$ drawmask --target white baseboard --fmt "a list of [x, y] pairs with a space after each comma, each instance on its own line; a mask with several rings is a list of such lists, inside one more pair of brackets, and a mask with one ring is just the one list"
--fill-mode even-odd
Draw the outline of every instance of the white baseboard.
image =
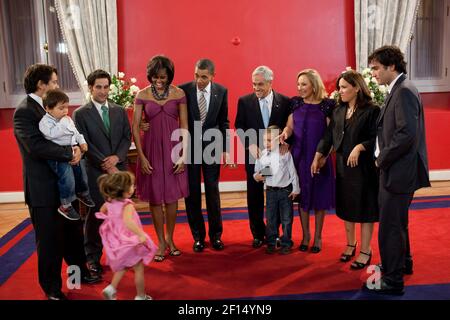
[[431, 181], [446, 181], [450, 180], [450, 170], [432, 170], [429, 172], [430, 180]]
[[[219, 188], [220, 192], [233, 192], [246, 191], [246, 181], [232, 181], [230, 182], [219, 182]], [[0, 192], [0, 203], [11, 203], [24, 202], [24, 192]], [[450, 181], [450, 169], [448, 170], [430, 170], [430, 181]], [[201, 188], [203, 194], [204, 192], [204, 185], [203, 182]]]
[[24, 193], [22, 192], [0, 192], [0, 203], [15, 203], [24, 202], [25, 200]]

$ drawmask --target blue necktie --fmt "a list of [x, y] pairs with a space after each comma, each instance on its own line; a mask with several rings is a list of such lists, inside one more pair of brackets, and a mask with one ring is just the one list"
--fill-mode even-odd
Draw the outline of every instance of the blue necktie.
[[262, 99], [262, 110], [261, 108], [262, 116], [265, 128], [267, 128], [269, 123], [269, 116], [268, 101], [266, 99]]

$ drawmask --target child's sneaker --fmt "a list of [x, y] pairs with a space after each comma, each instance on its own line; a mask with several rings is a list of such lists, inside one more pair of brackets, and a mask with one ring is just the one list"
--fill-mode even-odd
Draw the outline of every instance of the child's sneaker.
[[105, 300], [117, 300], [116, 296], [117, 290], [111, 285], [109, 285], [103, 289], [102, 293]]
[[84, 196], [80, 195], [77, 195], [77, 199], [82, 202], [82, 203], [88, 207], [95, 207], [95, 204], [93, 200], [89, 194]]
[[143, 295], [145, 296], [137, 296], [136, 295], [135, 300], [153, 300], [153, 299], [152, 297], [148, 295]]
[[64, 207], [62, 204], [58, 209], [58, 211], [61, 215], [67, 219], [72, 220], [79, 220], [80, 218], [80, 216], [78, 212], [70, 205], [68, 207]]

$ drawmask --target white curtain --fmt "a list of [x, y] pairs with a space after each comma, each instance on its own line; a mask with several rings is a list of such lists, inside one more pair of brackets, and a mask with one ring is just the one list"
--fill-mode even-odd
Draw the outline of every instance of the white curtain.
[[102, 69], [113, 74], [117, 74], [118, 62], [118, 51], [117, 47], [118, 43], [117, 30], [117, 13], [116, 0], [55, 0], [59, 20], [63, 35], [68, 47], [70, 61], [76, 78], [79, 85], [85, 95], [89, 92], [85, 81], [89, 73], [97, 69]]
[[356, 48], [356, 66], [359, 71], [368, 66], [368, 56], [376, 49], [384, 45], [397, 45], [405, 54], [412, 35], [414, 25], [416, 21], [417, 14], [420, 3], [420, 0], [355, 0], [355, 26]]

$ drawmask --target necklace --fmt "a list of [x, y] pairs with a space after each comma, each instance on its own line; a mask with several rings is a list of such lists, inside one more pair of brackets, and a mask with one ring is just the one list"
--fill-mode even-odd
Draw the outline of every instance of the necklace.
[[155, 99], [159, 101], [162, 100], [166, 100], [168, 98], [169, 94], [169, 86], [165, 88], [164, 92], [161, 94], [159, 94], [155, 87], [152, 84], [151, 87], [152, 93]]
[[352, 109], [349, 105], [348, 107], [347, 112], [347, 118], [349, 118], [353, 115], [356, 110], [356, 104]]

